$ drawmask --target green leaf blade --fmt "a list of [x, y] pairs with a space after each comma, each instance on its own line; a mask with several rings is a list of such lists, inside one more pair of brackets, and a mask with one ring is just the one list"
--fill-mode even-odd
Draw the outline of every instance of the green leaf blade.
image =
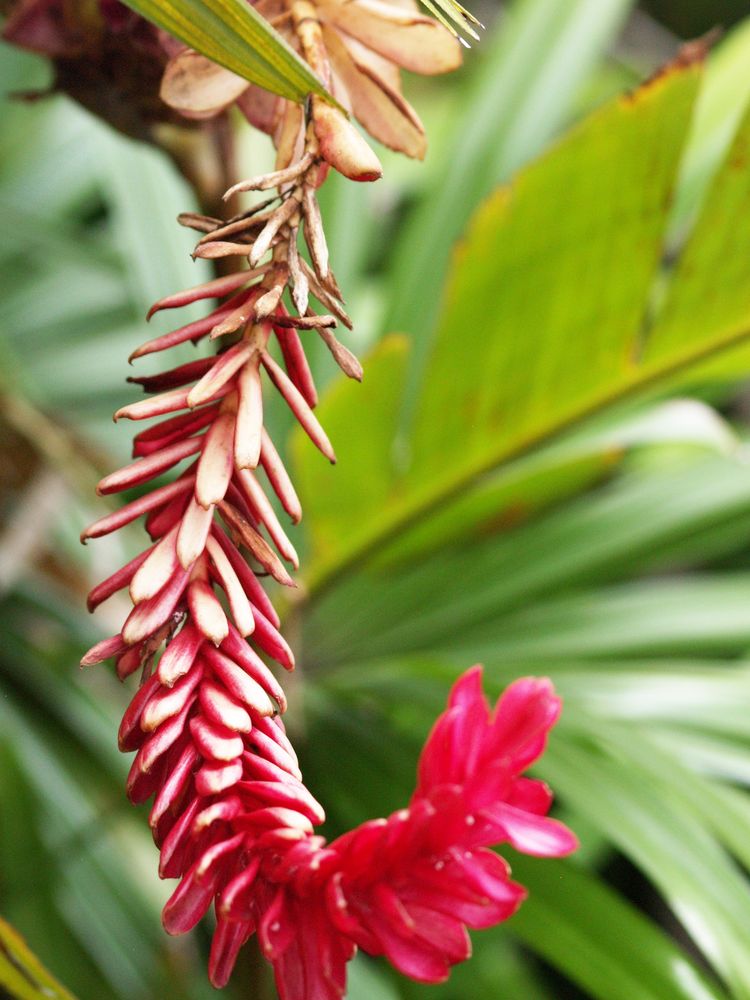
[[251, 5], [240, 0], [131, 0], [124, 0], [131, 8], [207, 57], [256, 85], [298, 103], [303, 103], [311, 92], [330, 99], [321, 81], [278, 33], [255, 10]]
[[[486, 466], [488, 456], [514, 447], [521, 437], [534, 438], [549, 424], [552, 411], [572, 415], [598, 397], [605, 384], [610, 391], [631, 381], [632, 356], [662, 247], [670, 197], [700, 78], [698, 68], [668, 73], [631, 96], [612, 102], [577, 129], [552, 153], [521, 174], [510, 187], [500, 189], [480, 210], [457, 253], [427, 378], [431, 389], [423, 395], [413, 437], [414, 477], [463, 477]], [[460, 331], [465, 329], [482, 331], [468, 350]]]
[[0, 919], [0, 989], [16, 1000], [75, 1000], [72, 994], [55, 980], [34, 955], [19, 934], [4, 920]]
[[654, 324], [647, 332], [644, 359], [647, 364], [658, 365], [666, 358], [677, 354], [690, 355], [701, 342], [703, 330], [712, 329], [726, 339], [741, 338], [750, 330], [750, 298], [747, 293], [750, 280], [750, 226], [747, 222], [750, 214], [750, 115], [745, 115], [738, 132], [710, 191], [697, 224], [680, 259], [663, 307]]
[[728, 995], [704, 977], [663, 931], [605, 886], [602, 881], [571, 864], [546, 860], [541, 864], [519, 856], [512, 861], [513, 875], [529, 888], [530, 898], [508, 925], [508, 931], [567, 975], [594, 996], [615, 1000], [629, 1000], [636, 995], [641, 1000], [718, 1000]]

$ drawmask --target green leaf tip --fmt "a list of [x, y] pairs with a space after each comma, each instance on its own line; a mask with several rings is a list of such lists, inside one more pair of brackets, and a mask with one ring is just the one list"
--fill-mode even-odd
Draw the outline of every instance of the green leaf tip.
[[463, 38], [460, 32], [465, 33], [478, 42], [480, 37], [475, 28], [484, 28], [483, 24], [457, 0], [421, 0], [422, 3], [436, 19], [440, 21], [465, 47], [470, 47], [469, 43]]

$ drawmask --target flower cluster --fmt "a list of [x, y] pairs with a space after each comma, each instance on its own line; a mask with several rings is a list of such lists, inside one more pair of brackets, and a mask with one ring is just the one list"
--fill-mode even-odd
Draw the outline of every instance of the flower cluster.
[[[355, 0], [260, 0], [255, 6], [305, 59], [344, 109], [352, 113], [369, 134], [390, 148], [421, 159], [427, 150], [423, 123], [401, 92], [399, 68], [422, 74], [441, 74], [456, 69], [462, 60], [459, 40], [436, 21], [419, 13], [415, 0]], [[235, 102], [253, 125], [277, 139], [289, 126], [288, 117], [301, 121], [301, 109], [267, 93], [189, 49], [169, 61], [160, 90], [165, 103], [189, 117], [210, 118]], [[378, 158], [343, 113], [319, 97], [311, 98], [311, 124], [323, 159], [346, 176], [356, 180], [372, 180], [382, 172]]]
[[[162, 913], [165, 929], [176, 935], [190, 930], [214, 904], [216, 920], [208, 969], [213, 985], [226, 984], [243, 943], [255, 932], [274, 967], [281, 1000], [337, 1000], [345, 994], [346, 964], [357, 948], [385, 956], [403, 973], [422, 982], [437, 982], [470, 953], [466, 928], [488, 927], [511, 916], [524, 897], [504, 861], [487, 847], [507, 843], [529, 854], [559, 857], [576, 847], [572, 833], [546, 815], [552, 799], [545, 785], [522, 775], [541, 753], [560, 708], [549, 682], [526, 679], [511, 686], [492, 713], [482, 693], [479, 667], [460, 679], [422, 754], [416, 791], [408, 807], [383, 820], [369, 822], [328, 845], [314, 830], [324, 819], [323, 809], [303, 783], [297, 759], [281, 720], [287, 701], [269, 660], [290, 671], [295, 662], [261, 578], [292, 586], [298, 558], [273, 504], [271, 494], [294, 524], [302, 516], [298, 496], [263, 422], [264, 383], [276, 388], [316, 447], [333, 463], [334, 451], [314, 412], [317, 395], [304, 350], [303, 337], [320, 336], [348, 377], [362, 378], [360, 363], [332, 332], [337, 325], [352, 326], [331, 268], [315, 192], [331, 167], [356, 180], [373, 180], [382, 172], [377, 157], [343, 113], [315, 97], [307, 110], [261, 93], [187, 49], [168, 64], [162, 90], [172, 105], [199, 118], [235, 102], [273, 137], [277, 154], [275, 171], [237, 184], [226, 193], [259, 192], [261, 200], [227, 220], [189, 213], [179, 220], [199, 233], [195, 257], [240, 261], [243, 268], [157, 302], [150, 313], [211, 301], [209, 315], [149, 340], [134, 351], [131, 360], [185, 343], [218, 345], [220, 350], [152, 376], [131, 378], [150, 395], [117, 411], [116, 419], [156, 421], [134, 435], [133, 463], [104, 478], [97, 489], [103, 496], [139, 487], [138, 497], [90, 526], [81, 538], [97, 538], [143, 517], [152, 545], [90, 592], [90, 609], [127, 587], [133, 606], [119, 633], [97, 644], [81, 661], [90, 665], [113, 657], [121, 680], [138, 672], [141, 680], [120, 726], [119, 747], [134, 754], [126, 790], [133, 803], [151, 802], [150, 823], [160, 854], [160, 875], [180, 880]], [[438, 73], [456, 66], [461, 49], [445, 28], [408, 7], [374, 0], [262, 2], [258, 6], [283, 31], [338, 98], [376, 138], [415, 157], [424, 154], [423, 127], [399, 91], [398, 66]], [[163, 485], [160, 477], [184, 464], [174, 480]]]
[[576, 849], [576, 838], [563, 824], [547, 817], [552, 797], [545, 783], [522, 775], [544, 750], [548, 733], [561, 708], [549, 681], [525, 677], [508, 687], [492, 713], [481, 688], [481, 667], [474, 667], [455, 683], [446, 710], [435, 725], [420, 758], [417, 788], [408, 807], [384, 819], [369, 821], [326, 846], [312, 837], [269, 865], [264, 890], [254, 916], [264, 952], [274, 965], [281, 1000], [308, 998], [336, 1000], [345, 994], [345, 965], [357, 946], [373, 955], [384, 955], [402, 973], [422, 983], [445, 981], [452, 965], [470, 956], [470, 943], [465, 928], [487, 928], [511, 917], [526, 896], [524, 888], [511, 881], [509, 865], [487, 847], [507, 842], [523, 853], [541, 857], [561, 857]]

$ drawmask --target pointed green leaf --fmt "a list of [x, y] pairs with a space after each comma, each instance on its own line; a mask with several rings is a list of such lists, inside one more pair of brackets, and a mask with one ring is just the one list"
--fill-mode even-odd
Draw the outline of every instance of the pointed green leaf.
[[512, 860], [513, 875], [529, 888], [530, 897], [508, 926], [508, 932], [517, 937], [532, 950], [563, 971], [591, 995], [602, 1000], [675, 1000], [718, 1000], [728, 995], [714, 985], [662, 930], [596, 878], [576, 868], [575, 864], [520, 858]]
[[255, 10], [252, 5], [241, 0], [124, 0], [132, 9], [169, 32], [194, 49], [252, 83], [290, 100], [302, 103], [310, 93], [328, 96], [320, 80], [287, 43]]
[[[606, 626], [582, 597], [561, 595], [561, 590], [616, 582], [642, 568], [674, 567], [674, 552], [702, 557], [714, 547], [714, 533], [726, 526], [731, 548], [746, 539], [750, 512], [750, 482], [745, 464], [732, 457], [711, 456], [654, 473], [622, 476], [615, 484], [511, 530], [480, 531], [471, 542], [452, 546], [398, 567], [378, 564], [377, 553], [316, 598], [306, 617], [306, 637], [317, 661], [329, 664], [418, 650], [450, 650], [454, 661], [470, 662], [495, 650], [494, 661], [504, 654], [554, 656], [557, 649], [579, 655], [586, 646], [591, 657], [611, 642], [634, 652], [641, 637], [647, 647], [671, 640], [674, 649], [684, 634], [703, 641], [702, 647], [734, 653], [747, 640], [744, 587], [713, 583], [717, 615], [713, 629], [705, 614], [680, 622], [681, 594], [695, 594], [694, 610], [706, 596], [698, 581], [673, 592], [670, 616], [651, 591], [599, 598], [599, 609], [613, 616]], [[646, 610], [653, 631], [646, 640], [640, 615]], [[546, 634], [535, 631], [546, 613], [552, 615]], [[566, 631], [566, 613], [578, 614]], [[724, 551], [722, 537], [718, 537], [718, 552]]]
[[[638, 732], [623, 733], [617, 744], [595, 753], [587, 739], [585, 744], [558, 735], [554, 753], [545, 758], [545, 776], [565, 800], [593, 822], [652, 879], [703, 952], [727, 980], [738, 997], [748, 997], [750, 990], [750, 960], [746, 945], [746, 929], [750, 914], [750, 902], [742, 874], [732, 863], [707, 828], [699, 800], [691, 801], [681, 785], [676, 767], [665, 769], [662, 781], [630, 756], [634, 744], [638, 746]], [[610, 723], [600, 736], [607, 741], [614, 736], [614, 728]]]
[[19, 934], [5, 921], [0, 918], [0, 990], [14, 1000], [74, 1000], [72, 994], [56, 981], [33, 954]]
[[643, 351], [643, 360], [647, 365], [658, 366], [668, 360], [687, 359], [706, 350], [706, 330], [728, 343], [744, 340], [750, 330], [750, 264], [750, 115], [746, 115], [709, 193], [697, 224], [679, 261], [660, 316], [648, 333]]
[[506, 6], [498, 27], [476, 49], [474, 81], [463, 103], [468, 112], [460, 116], [452, 136], [429, 156], [442, 158], [431, 166], [433, 181], [403, 227], [393, 252], [396, 263], [387, 311], [387, 328], [410, 333], [415, 338], [415, 352], [409, 375], [409, 386], [402, 409], [402, 419], [410, 422], [418, 405], [414, 393], [423, 380], [423, 368], [439, 316], [440, 290], [449, 267], [451, 248], [465, 227], [467, 218], [495, 186], [535, 155], [547, 144], [569, 117], [582, 84], [614, 40], [634, 3], [630, 0], [519, 0]]
[[696, 106], [696, 112], [681, 172], [681, 179], [673, 214], [673, 226], [676, 233], [682, 231], [700, 205], [708, 187], [721, 165], [750, 101], [750, 75], [746, 72], [750, 55], [750, 18], [745, 18], [709, 57], [705, 83]]
[[645, 375], [632, 361], [660, 257], [670, 199], [701, 73], [695, 66], [687, 71], [672, 70], [634, 94], [611, 102], [574, 131], [554, 150], [493, 195], [480, 209], [456, 254], [434, 349], [426, 373], [429, 386], [422, 397], [413, 437], [413, 479], [430, 483], [430, 492], [459, 488], [459, 483], [494, 466], [501, 456], [520, 452], [565, 424], [608, 402]]

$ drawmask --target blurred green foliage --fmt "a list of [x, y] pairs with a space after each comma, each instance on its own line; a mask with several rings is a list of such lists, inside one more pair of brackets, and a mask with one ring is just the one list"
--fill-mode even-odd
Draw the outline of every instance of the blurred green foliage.
[[[350, 1000], [518, 1000], [746, 1000], [750, 995], [748, 847], [750, 764], [750, 581], [746, 398], [738, 379], [748, 368], [747, 348], [726, 349], [750, 334], [750, 171], [746, 156], [750, 27], [742, 24], [713, 54], [706, 69], [674, 74], [640, 95], [606, 105], [558, 142], [564, 129], [651, 68], [643, 47], [613, 46], [633, 5], [622, 0], [520, 0], [501, 18], [455, 80], [414, 84], [433, 142], [425, 168], [385, 155], [386, 179], [366, 190], [331, 178], [322, 195], [333, 260], [357, 322], [356, 347], [372, 349], [362, 387], [334, 381], [320, 408], [341, 458], [334, 471], [296, 440], [290, 450], [305, 495], [303, 597], [285, 611], [299, 663], [289, 720], [308, 784], [327, 805], [330, 833], [401, 806], [411, 790], [417, 751], [457, 672], [482, 659], [493, 692], [521, 672], [550, 674], [565, 698], [565, 713], [539, 771], [557, 791], [559, 813], [580, 835], [583, 850], [565, 863], [510, 859], [531, 898], [509, 925], [475, 935], [475, 956], [442, 987], [416, 987], [364, 957], [352, 965]], [[190, 193], [161, 155], [120, 138], [60, 97], [30, 105], [7, 101], [0, 119], [0, 248], [3, 460], [0, 475], [0, 909], [54, 974], [82, 1000], [201, 1000], [213, 995], [205, 980], [206, 931], [171, 940], [160, 929], [161, 886], [145, 818], [126, 803], [114, 733], [127, 696], [106, 670], [82, 675], [75, 666], [83, 647], [117, 627], [123, 607], [103, 608], [93, 623], [82, 609], [85, 590], [121, 560], [128, 540], [77, 545], [78, 529], [95, 514], [92, 483], [127, 454], [127, 432], [112, 428], [108, 414], [127, 397], [124, 358], [143, 337], [143, 312], [152, 299], [205, 277], [173, 217], [192, 206]], [[0, 56], [1, 89], [25, 90], [44, 82], [45, 66], [6, 47]], [[227, 995], [247, 996], [253, 962], [251, 949]], [[484, 196], [552, 144], [552, 148], [488, 201]], [[328, 358], [316, 351], [315, 371], [325, 383], [333, 374]], [[255, 141], [243, 141], [244, 157], [263, 157]]]

